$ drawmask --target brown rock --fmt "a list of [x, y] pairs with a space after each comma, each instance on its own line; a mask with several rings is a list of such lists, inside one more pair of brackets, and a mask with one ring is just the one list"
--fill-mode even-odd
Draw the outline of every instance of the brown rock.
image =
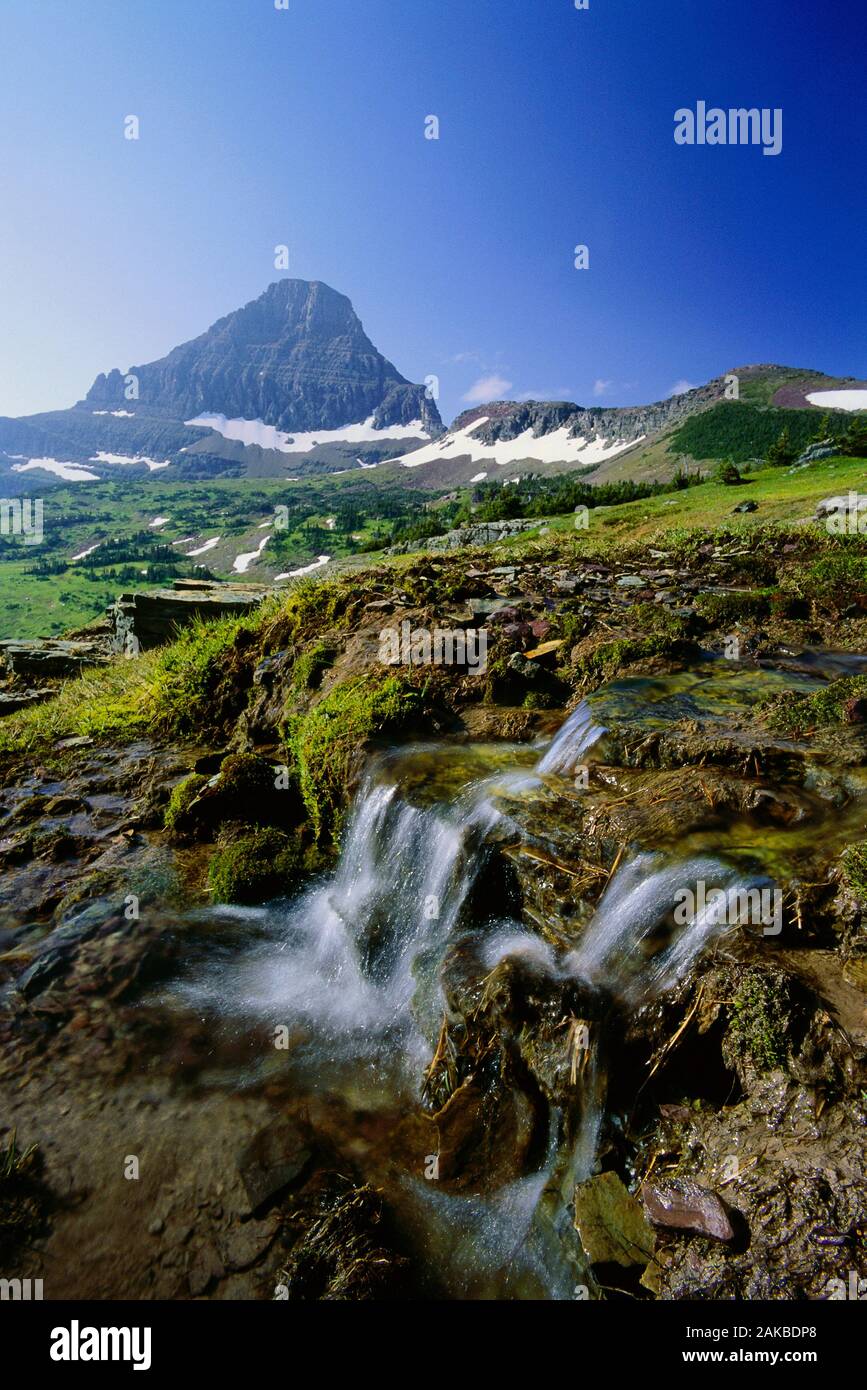
[[726, 1206], [717, 1194], [687, 1179], [673, 1179], [669, 1182], [657, 1185], [644, 1184], [641, 1195], [648, 1218], [657, 1228], [704, 1236], [722, 1242], [734, 1240], [735, 1232]]

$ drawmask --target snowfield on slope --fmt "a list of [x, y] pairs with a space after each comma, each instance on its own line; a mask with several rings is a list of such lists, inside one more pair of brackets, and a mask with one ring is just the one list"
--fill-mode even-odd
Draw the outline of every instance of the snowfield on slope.
[[502, 440], [489, 444], [477, 438], [473, 432], [486, 424], [489, 417], [484, 416], [470, 422], [467, 426], [396, 460], [411, 469], [426, 464], [469, 456], [473, 462], [493, 462], [501, 466], [532, 459], [544, 463], [597, 463], [605, 461], [633, 447], [644, 439], [643, 435], [632, 441], [594, 439], [588, 440], [581, 436], [572, 436], [566, 426], [537, 437], [530, 428], [513, 440]]

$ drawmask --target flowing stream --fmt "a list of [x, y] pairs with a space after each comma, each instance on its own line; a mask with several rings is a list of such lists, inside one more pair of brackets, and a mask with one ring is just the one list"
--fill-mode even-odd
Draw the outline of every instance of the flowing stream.
[[[439, 972], [445, 951], [458, 936], [475, 938], [481, 975], [519, 955], [541, 976], [577, 980], [631, 1008], [674, 986], [725, 927], [719, 913], [705, 907], [677, 929], [671, 922], [676, 889], [699, 880], [730, 892], [768, 884], [708, 854], [677, 858], [660, 852], [635, 854], [619, 864], [574, 949], [559, 951], [512, 917], [481, 921], [472, 894], [488, 853], [526, 833], [510, 819], [508, 807], [524, 797], [556, 796], [558, 779], [570, 777], [605, 732], [589, 705], [581, 704], [545, 750], [498, 746], [485, 765], [484, 750], [449, 747], [398, 750], [374, 763], [356, 799], [336, 872], [291, 900], [256, 909], [211, 909], [201, 919], [228, 929], [174, 987], [170, 1001], [216, 1021], [230, 1036], [284, 1027], [294, 1040], [289, 1060], [293, 1087], [309, 1098], [318, 1117], [338, 1111], [350, 1136], [353, 1114], [418, 1108], [420, 1081], [431, 1058], [444, 1008]], [[579, 1122], [575, 1126], [551, 1107], [547, 1153], [536, 1172], [481, 1195], [453, 1195], [396, 1155], [390, 1174], [390, 1198], [449, 1291], [458, 1296], [569, 1298], [582, 1278], [582, 1252], [573, 1229], [569, 1201], [574, 1184], [592, 1175], [605, 1107], [605, 1068], [595, 1054], [577, 1080]], [[432, 787], [420, 772], [426, 765], [448, 781], [448, 787]], [[268, 1062], [249, 1067], [245, 1085], [263, 1078]], [[273, 1056], [286, 1070], [287, 1053]]]

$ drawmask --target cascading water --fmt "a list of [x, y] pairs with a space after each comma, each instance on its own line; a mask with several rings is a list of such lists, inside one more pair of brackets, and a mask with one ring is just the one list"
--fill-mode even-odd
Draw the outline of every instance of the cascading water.
[[[313, 1089], [351, 1091], [353, 1104], [381, 1099], [404, 1106], [417, 1102], [419, 1080], [430, 1057], [444, 1007], [438, 972], [446, 950], [459, 932], [476, 931], [479, 969], [490, 974], [502, 960], [520, 956], [540, 978], [572, 980], [632, 1008], [674, 986], [726, 925], [719, 912], [706, 907], [678, 928], [671, 922], [674, 893], [685, 884], [702, 881], [725, 890], [754, 888], [760, 883], [707, 855], [676, 862], [657, 852], [637, 854], [619, 866], [574, 949], [557, 950], [516, 920], [485, 924], [465, 921], [468, 898], [493, 837], [521, 833], [498, 803], [499, 796], [556, 795], [551, 783], [571, 773], [604, 732], [585, 703], [575, 709], [534, 769], [495, 774], [470, 781], [450, 804], [416, 805], [401, 792], [401, 755], [373, 768], [357, 798], [337, 871], [293, 900], [245, 914], [255, 939], [217, 954], [179, 988], [184, 1001], [241, 1029], [254, 1019], [265, 1027], [286, 1026], [298, 1039], [292, 1063]], [[578, 1123], [564, 1146], [564, 1117], [552, 1109], [547, 1159], [538, 1171], [482, 1196], [452, 1195], [419, 1178], [403, 1177], [404, 1192], [451, 1288], [462, 1295], [519, 1296], [527, 1289], [551, 1298], [569, 1298], [582, 1273], [582, 1255], [571, 1226], [568, 1201], [575, 1184], [592, 1175], [604, 1112], [605, 1071], [595, 1051], [576, 1083]]]

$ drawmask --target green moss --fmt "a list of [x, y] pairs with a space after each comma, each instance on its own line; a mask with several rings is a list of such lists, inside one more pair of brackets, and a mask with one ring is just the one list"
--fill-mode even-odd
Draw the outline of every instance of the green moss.
[[849, 701], [867, 699], [867, 676], [841, 677], [809, 695], [787, 690], [771, 698], [762, 705], [762, 716], [770, 729], [786, 734], [797, 735], [815, 728], [828, 727], [846, 722], [845, 708]]
[[287, 624], [291, 635], [297, 639], [304, 639], [327, 632], [332, 631], [343, 623], [348, 607], [358, 595], [357, 588], [339, 580], [326, 580], [309, 577], [300, 580], [293, 588], [285, 602], [282, 613], [282, 623]]
[[193, 773], [181, 781], [172, 791], [164, 816], [164, 828], [169, 831], [182, 831], [185, 827], [190, 805], [208, 783], [208, 778], [200, 774]]
[[584, 654], [575, 663], [574, 668], [579, 678], [610, 680], [622, 669], [638, 661], [659, 656], [679, 656], [689, 645], [688, 622], [662, 605], [642, 603], [631, 606], [624, 616], [638, 631], [602, 643]]
[[235, 829], [221, 838], [209, 866], [208, 882], [212, 900], [218, 903], [252, 904], [291, 892], [301, 878], [303, 870], [303, 853], [299, 840], [273, 828], [261, 828], [239, 835]]
[[843, 879], [845, 884], [860, 901], [867, 902], [867, 841], [862, 841], [849, 846], [841, 858], [841, 864]]
[[424, 692], [405, 677], [394, 675], [381, 680], [366, 674], [334, 687], [307, 715], [290, 717], [287, 723], [288, 740], [298, 768], [300, 790], [317, 842], [326, 833], [337, 839], [357, 756], [371, 736], [397, 733], [415, 722], [425, 708]]
[[246, 696], [242, 700], [242, 684], [237, 678], [235, 668], [244, 646], [241, 634], [252, 634], [263, 620], [264, 614], [259, 613], [239, 618], [226, 618], [209, 622], [198, 619], [182, 631], [174, 642], [160, 651], [155, 667], [149, 714], [151, 728], [183, 735], [212, 729], [220, 723], [220, 712], [225, 700], [219, 697], [221, 689], [228, 686], [230, 693], [229, 704], [235, 714], [241, 712]]
[[730, 1004], [728, 1029], [724, 1043], [724, 1051], [729, 1064], [748, 1057], [762, 1072], [784, 1065], [788, 1057], [787, 1026], [792, 1012], [787, 979], [781, 974], [749, 969], [744, 975]]
[[842, 538], [835, 549], [806, 564], [794, 566], [782, 578], [780, 587], [797, 598], [811, 601], [818, 610], [839, 612], [852, 605], [863, 607], [867, 604], [867, 558], [856, 552], [855, 547], [847, 542], [850, 538]]
[[334, 662], [336, 649], [332, 643], [324, 640], [317, 640], [302, 653], [294, 664], [290, 698], [302, 698], [319, 687], [324, 673]]
[[696, 612], [712, 627], [733, 626], [743, 621], [758, 620], [768, 617], [771, 605], [771, 592], [766, 589], [725, 593], [699, 593], [695, 600]]

